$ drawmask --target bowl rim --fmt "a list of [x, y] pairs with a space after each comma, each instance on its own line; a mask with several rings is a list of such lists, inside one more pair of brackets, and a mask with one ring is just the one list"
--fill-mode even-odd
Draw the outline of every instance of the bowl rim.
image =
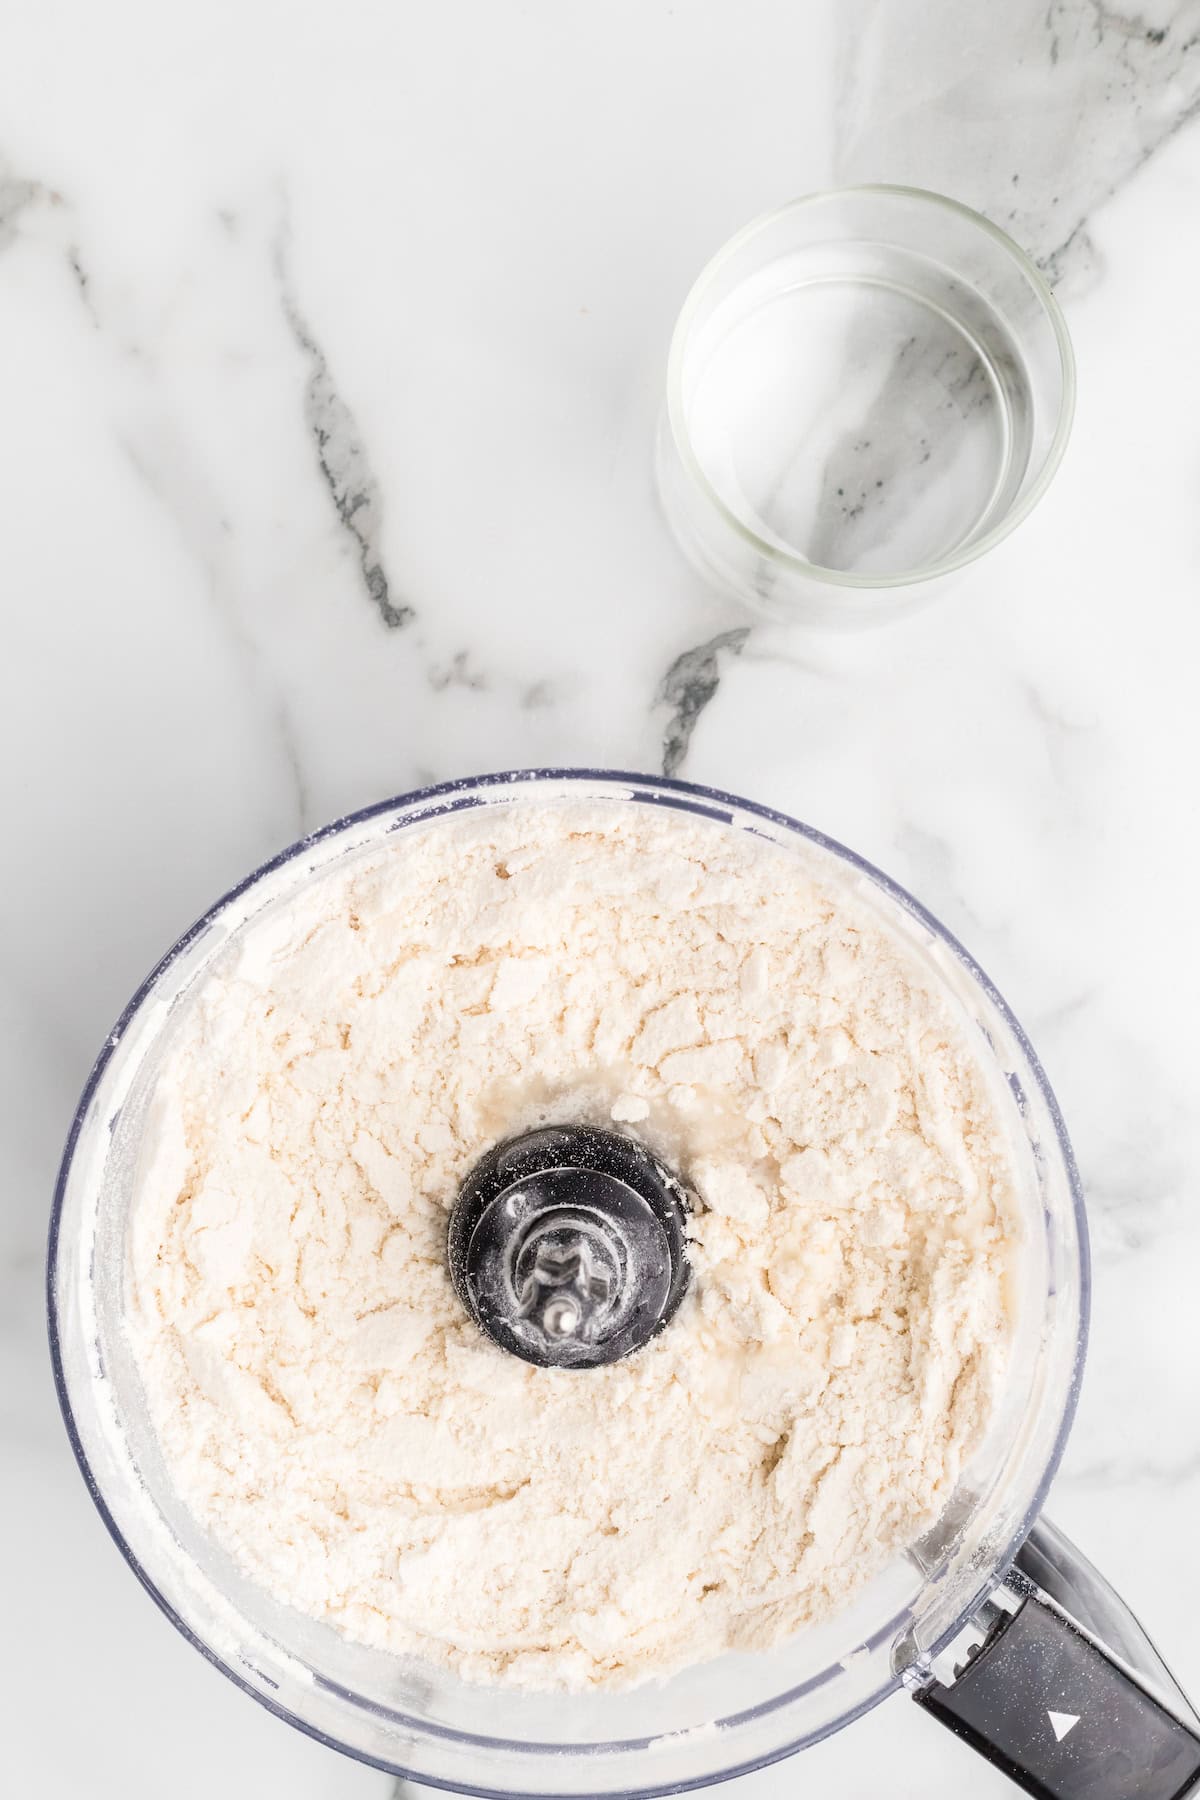
[[[198, 1634], [158, 1587], [119, 1527], [88, 1460], [72, 1404], [60, 1337], [58, 1267], [63, 1207], [78, 1142], [100, 1082], [136, 1016], [162, 976], [227, 907], [259, 882], [322, 841], [389, 813], [404, 812], [403, 826], [474, 808], [478, 792], [540, 782], [603, 782], [628, 788], [634, 800], [666, 795], [676, 807], [729, 825], [736, 810], [796, 834], [865, 875], [951, 951], [985, 992], [1014, 1036], [1048, 1111], [1067, 1180], [1078, 1248], [1079, 1315], [1074, 1356], [1053, 1446], [1033, 1497], [1002, 1551], [981, 1577], [970, 1600], [922, 1654], [922, 1663], [931, 1662], [954, 1638], [984, 1597], [1002, 1580], [1039, 1514], [1061, 1459], [1076, 1411], [1089, 1333], [1091, 1294], [1089, 1238], [1081, 1180], [1060, 1107], [1030, 1040], [995, 985], [957, 938], [919, 901], [883, 871], [838, 840], [781, 811], [726, 791], [674, 777], [611, 769], [531, 767], [449, 780], [377, 801], [303, 835], [254, 869], [210, 906], [156, 962], [124, 1008], [97, 1055], [72, 1116], [54, 1188], [47, 1243], [46, 1314], [54, 1384], [63, 1421], [79, 1471], [107, 1531], [145, 1591], [186, 1640], [231, 1681], [270, 1712], [309, 1737], [364, 1764], [444, 1791], [479, 1795], [481, 1800], [515, 1800], [516, 1789], [467, 1783], [380, 1758], [319, 1728], [252, 1683]], [[871, 1693], [848, 1708], [835, 1723], [809, 1731], [769, 1751], [704, 1775], [589, 1789], [592, 1800], [649, 1800], [649, 1796], [697, 1789], [742, 1776], [786, 1758], [854, 1722], [904, 1685], [904, 1674], [894, 1669]], [[563, 1746], [530, 1744], [464, 1732], [412, 1719], [319, 1677], [320, 1686], [422, 1734], [479, 1750], [498, 1749], [523, 1755], [563, 1755]], [[832, 1668], [723, 1722], [730, 1726], [777, 1710], [829, 1678]], [[578, 1747], [579, 1751], [644, 1751], [654, 1738]], [[871, 1633], [870, 1647], [886, 1640], [907, 1615], [902, 1613]], [[544, 1789], [537, 1800], [582, 1800], [579, 1791]]]

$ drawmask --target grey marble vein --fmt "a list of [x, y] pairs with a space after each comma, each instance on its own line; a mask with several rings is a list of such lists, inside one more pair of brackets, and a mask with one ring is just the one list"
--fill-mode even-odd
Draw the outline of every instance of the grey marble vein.
[[274, 718], [285, 765], [291, 781], [295, 805], [296, 836], [302, 836], [314, 822], [311, 803], [311, 793], [301, 753], [298, 735], [286, 700], [281, 696], [276, 706]]
[[455, 653], [446, 664], [428, 668], [428, 678], [431, 688], [436, 692], [442, 692], [451, 687], [460, 687], [476, 692], [486, 692], [490, 685], [487, 675], [473, 665], [470, 652], [464, 649]]
[[394, 631], [411, 623], [417, 615], [414, 606], [398, 596], [385, 568], [381, 547], [382, 495], [354, 414], [337, 389], [325, 353], [297, 302], [288, 264], [289, 235], [285, 225], [276, 244], [276, 264], [283, 312], [294, 340], [310, 365], [304, 400], [305, 423], [315, 446], [320, 471], [339, 521], [351, 541], [366, 592], [385, 627]]
[[91, 277], [83, 261], [81, 252], [77, 244], [72, 243], [67, 246], [66, 257], [68, 268], [78, 290], [79, 296], [90, 321], [93, 326], [99, 330], [100, 320], [91, 287]]
[[1093, 1252], [1096, 1262], [1155, 1250], [1177, 1222], [1177, 1207], [1174, 1196], [1189, 1189], [1189, 1156], [1142, 1133], [1137, 1140], [1117, 1150], [1102, 1160], [1089, 1155], [1080, 1166], [1092, 1226]]
[[722, 656], [739, 656], [744, 648], [750, 632], [748, 625], [721, 632], [677, 656], [659, 683], [656, 700], [671, 709], [663, 737], [662, 769], [665, 775], [675, 774], [685, 759], [696, 726], [703, 712], [713, 699], [720, 685]]
[[1017, 687], [1028, 708], [1043, 745], [1047, 766], [1060, 789], [1070, 790], [1082, 771], [1091, 774], [1101, 747], [1101, 728], [1099, 722], [1072, 719], [1056, 708], [1039, 683], [1029, 677], [1017, 681]]
[[266, 713], [291, 790], [296, 833], [301, 836], [310, 822], [310, 794], [297, 732], [273, 664], [244, 615], [237, 576], [230, 564], [231, 532], [219, 496], [189, 444], [179, 438], [168, 419], [145, 419], [139, 428], [126, 430], [117, 441], [134, 473], [167, 516], [185, 553], [199, 569], [215, 615], [221, 620], [244, 679], [267, 699]]
[[0, 251], [12, 243], [17, 235], [19, 215], [44, 192], [39, 184], [13, 174], [4, 164], [0, 163]]
[[934, 0], [918, 8], [893, 5], [890, 0], [853, 0], [841, 10], [841, 71], [835, 175], [838, 182], [889, 181], [929, 187], [967, 202], [1010, 231], [1053, 281], [1082, 286], [1100, 273], [1088, 226], [1095, 209], [1127, 183], [1155, 152], [1200, 115], [1200, 0], [1153, 0], [1127, 11], [1092, 0]]
[[[850, 363], [864, 370], [884, 359], [886, 370], [877, 392], [865, 412], [853, 407], [837, 437], [830, 442], [822, 460], [819, 498], [812, 514], [812, 530], [805, 527], [811, 501], [801, 505], [801, 530], [793, 530], [790, 515], [797, 494], [805, 490], [797, 467], [812, 455], [811, 447], [802, 442], [794, 459], [784, 464], [764, 516], [785, 541], [805, 543], [813, 563], [832, 568], [869, 568], [871, 554], [893, 542], [907, 517], [917, 514], [928, 490], [946, 491], [980, 431], [996, 411], [996, 399], [979, 359], [958, 339], [909, 337], [896, 352], [880, 341], [878, 320], [871, 308], [861, 317], [847, 312], [845, 353]], [[940, 429], [924, 438], [919, 456], [915, 455], [907, 421], [926, 410], [930, 393], [940, 396]]]
[[63, 256], [93, 324], [97, 322], [85, 272], [77, 245], [69, 235], [74, 226], [74, 210], [61, 192], [38, 180], [16, 174], [4, 160], [0, 157], [0, 252], [12, 245], [22, 235], [25, 217], [40, 208], [43, 226], [48, 218], [53, 221], [44, 235], [52, 246]]
[[1117, 1485], [1159, 1484], [1169, 1487], [1178, 1486], [1200, 1477], [1200, 1450], [1189, 1452], [1184, 1448], [1178, 1456], [1143, 1457], [1135, 1454], [1106, 1456], [1087, 1463], [1070, 1459], [1064, 1467], [1062, 1480], [1073, 1483], [1092, 1483], [1106, 1487]]

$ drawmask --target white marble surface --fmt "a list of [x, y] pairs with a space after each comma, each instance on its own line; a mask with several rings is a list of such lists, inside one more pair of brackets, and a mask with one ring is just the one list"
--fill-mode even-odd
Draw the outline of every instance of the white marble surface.
[[[6, 1792], [51, 1800], [386, 1796], [390, 1780], [311, 1745], [242, 1698], [169, 1630], [110, 1547], [71, 1461], [51, 1393], [41, 1314], [41, 1246], [58, 1147], [92, 1054], [143, 971], [213, 895], [305, 826], [428, 779], [542, 762], [662, 766], [778, 804], [853, 844], [915, 889], [977, 952], [1032, 1031], [1065, 1104], [1091, 1201], [1097, 1284], [1091, 1372], [1052, 1513], [1121, 1585], [1195, 1695], [1200, 1392], [1194, 1309], [1200, 1247], [1196, 941], [1200, 454], [1195, 345], [1200, 256], [1199, 0], [1118, 9], [1084, 0], [676, 0], [296, 4], [43, 0], [9, 15], [0, 62], [0, 281], [7, 875], [1, 887], [6, 1071], [0, 1310]], [[659, 526], [650, 483], [650, 443], [670, 322], [695, 271], [732, 228], [797, 191], [864, 177], [930, 184], [978, 205], [1025, 241], [1057, 280], [1079, 354], [1075, 442], [1042, 509], [951, 601], [908, 623], [844, 642], [757, 628], [702, 592]], [[755, 1794], [982, 1796], [1011, 1790], [898, 1698], [834, 1741], [741, 1785]]]

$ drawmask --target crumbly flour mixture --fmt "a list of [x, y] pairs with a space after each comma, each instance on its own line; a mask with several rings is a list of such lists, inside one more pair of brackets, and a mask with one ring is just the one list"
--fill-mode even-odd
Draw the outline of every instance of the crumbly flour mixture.
[[[986, 1422], [1005, 1359], [1014, 1179], [995, 1101], [958, 1021], [911, 953], [851, 894], [754, 838], [656, 808], [518, 804], [404, 833], [369, 863], [344, 868], [253, 926], [191, 1003], [154, 1097], [132, 1220], [130, 1330], [167, 1464], [192, 1511], [250, 1574], [288, 1603], [360, 1640], [448, 1665], [465, 1677], [531, 1687], [618, 1686], [734, 1649], [767, 1647], [838, 1606], [933, 1519]], [[699, 1192], [689, 1292], [670, 1327], [626, 1362], [581, 1373], [533, 1368], [495, 1348], [464, 1314], [445, 1267], [446, 1216], [462, 1177], [491, 1143], [541, 1121], [618, 1120], [687, 1172]]]

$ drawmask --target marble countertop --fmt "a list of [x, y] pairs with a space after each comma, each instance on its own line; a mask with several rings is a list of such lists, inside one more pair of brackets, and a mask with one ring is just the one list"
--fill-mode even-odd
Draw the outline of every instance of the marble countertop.
[[[1124, 1591], [1193, 1695], [1200, 1694], [1195, 1523], [1200, 1507], [1200, 1371], [1193, 1309], [1200, 1258], [1200, 1110], [1196, 1107], [1200, 545], [1200, 415], [1195, 392], [1200, 242], [1200, 0], [1154, 0], [1125, 12], [1096, 0], [675, 0], [295, 4], [46, 0], [9, 18], [0, 70], [0, 298], [8, 870], [2, 885], [6, 1072], [0, 1309], [8, 1790], [28, 1800], [388, 1796], [392, 1781], [311, 1744], [244, 1699], [171, 1631], [121, 1564], [76, 1474], [53, 1400], [41, 1315], [42, 1244], [54, 1168], [75, 1097], [104, 1034], [151, 962], [218, 891], [308, 827], [386, 794], [473, 771], [549, 762], [663, 768], [774, 803], [850, 843], [915, 890], [976, 952], [1030, 1030], [1060, 1095], [1081, 1160], [1096, 1246], [1095, 1332], [1082, 1409], [1050, 1510]], [[703, 591], [666, 536], [653, 497], [650, 448], [671, 321], [695, 272], [733, 228], [794, 194], [859, 178], [917, 182], [975, 204], [1030, 248], [1059, 289], [1080, 362], [1075, 438], [1050, 494], [1029, 522], [939, 607], [888, 629], [838, 639], [757, 626]], [[1013, 1791], [898, 1697], [834, 1740], [739, 1785], [744, 1794], [980, 1796]]]

